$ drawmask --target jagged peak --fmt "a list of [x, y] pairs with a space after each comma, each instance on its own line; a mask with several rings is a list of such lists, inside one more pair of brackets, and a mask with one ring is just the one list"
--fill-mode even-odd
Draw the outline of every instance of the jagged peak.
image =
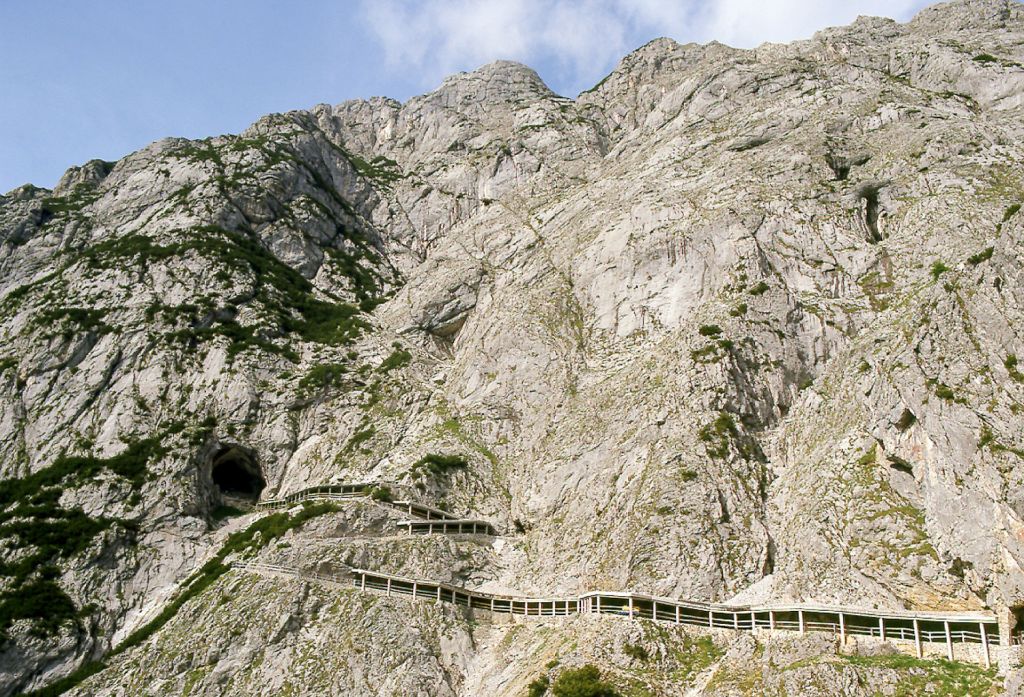
[[472, 71], [456, 73], [446, 78], [437, 89], [425, 95], [424, 99], [443, 101], [447, 105], [476, 101], [483, 102], [508, 101], [525, 98], [535, 98], [541, 96], [549, 96], [554, 94], [535, 70], [521, 63], [508, 60], [497, 60], [482, 66]]
[[647, 43], [623, 57], [612, 71], [593, 87], [583, 92], [578, 96], [586, 102], [601, 97], [604, 92], [615, 92], [622, 88], [620, 84], [623, 80], [630, 81], [643, 76], [647, 79], [655, 79], [657, 75], [676, 73], [696, 64], [710, 54], [727, 53], [732, 54], [744, 52], [740, 49], [736, 49], [714, 41], [704, 44], [692, 43], [681, 44], [667, 37], [660, 37]]
[[949, 2], [933, 5], [923, 9], [907, 24], [912, 30], [928, 33], [940, 33], [960, 31], [967, 29], [992, 29], [1001, 28], [1009, 24], [1019, 24], [1024, 22], [1024, 6], [1014, 0], [953, 0]]

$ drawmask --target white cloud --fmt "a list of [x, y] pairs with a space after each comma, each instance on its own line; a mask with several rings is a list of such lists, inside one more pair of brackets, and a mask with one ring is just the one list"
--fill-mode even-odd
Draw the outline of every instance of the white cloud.
[[433, 86], [445, 75], [503, 58], [521, 61], [533, 66], [556, 89], [572, 94], [589, 86], [605, 75], [624, 54], [651, 39], [665, 35], [682, 42], [717, 40], [733, 46], [752, 47], [766, 41], [786, 41], [808, 37], [820, 28], [850, 23], [859, 14], [887, 15], [902, 20], [927, 3], [923, 0], [671, 0], [360, 0], [368, 27], [383, 48], [388, 67], [393, 71], [416, 72], [424, 89]]

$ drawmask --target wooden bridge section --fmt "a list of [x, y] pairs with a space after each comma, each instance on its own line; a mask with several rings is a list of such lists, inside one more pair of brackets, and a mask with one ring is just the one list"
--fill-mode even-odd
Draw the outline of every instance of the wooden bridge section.
[[931, 612], [881, 611], [872, 609], [807, 605], [730, 605], [672, 599], [627, 592], [589, 592], [578, 596], [558, 597], [529, 597], [486, 593], [444, 583], [404, 577], [361, 569], [351, 569], [352, 583], [362, 590], [381, 591], [388, 595], [404, 595], [498, 613], [543, 617], [555, 617], [579, 614], [600, 614], [647, 619], [681, 625], [742, 631], [761, 631], [830, 632], [845, 643], [847, 637], [859, 636], [914, 641], [916, 656], [923, 657], [923, 644], [945, 644], [947, 658], [953, 660], [953, 643], [979, 645], [985, 667], [992, 665], [989, 647], [1000, 644], [997, 619], [993, 614], [981, 612]]
[[[913, 642], [916, 655], [922, 658], [924, 645], [945, 645], [945, 656], [952, 661], [954, 644], [974, 647], [974, 654], [988, 668], [991, 664], [990, 647], [1002, 645], [997, 617], [989, 612], [916, 612], [815, 605], [732, 605], [664, 598], [629, 592], [590, 592], [577, 596], [555, 597], [532, 597], [482, 592], [440, 582], [409, 578], [361, 569], [351, 569], [351, 576], [312, 574], [288, 568], [241, 562], [235, 566], [256, 571], [274, 572], [336, 584], [354, 585], [360, 589], [454, 604], [471, 609], [530, 617], [562, 617], [579, 614], [598, 614], [647, 619], [675, 624], [738, 631], [829, 632], [845, 643], [847, 638], [859, 636]], [[395, 524], [410, 534], [499, 534], [492, 524], [485, 520], [461, 518], [445, 510], [408, 500], [394, 501], [373, 496], [379, 484], [355, 483], [311, 487], [281, 498], [259, 502], [258, 508], [271, 510], [289, 507], [307, 501], [332, 501], [366, 497], [415, 517]]]
[[491, 523], [486, 520], [461, 518], [445, 510], [420, 503], [404, 500], [392, 500], [372, 497], [376, 485], [371, 484], [355, 483], [329, 485], [307, 488], [284, 497], [263, 501], [256, 505], [258, 509], [274, 510], [286, 508], [305, 502], [349, 500], [359, 498], [372, 498], [378, 504], [394, 508], [411, 516], [416, 516], [420, 520], [409, 520], [398, 522], [397, 527], [402, 528], [411, 534], [474, 534], [497, 535], [497, 531]]

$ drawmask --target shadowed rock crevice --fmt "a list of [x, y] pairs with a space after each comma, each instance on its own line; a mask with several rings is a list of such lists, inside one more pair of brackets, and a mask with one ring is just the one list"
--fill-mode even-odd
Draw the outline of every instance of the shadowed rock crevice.
[[845, 181], [848, 177], [851, 170], [854, 166], [859, 166], [864, 164], [871, 158], [867, 155], [845, 156], [830, 152], [825, 155], [826, 162], [832, 171], [836, 181]]
[[867, 242], [876, 243], [882, 241], [884, 238], [878, 226], [879, 214], [880, 214], [879, 193], [882, 189], [882, 185], [877, 183], [867, 183], [858, 188], [858, 197], [863, 203], [864, 224], [868, 231]]

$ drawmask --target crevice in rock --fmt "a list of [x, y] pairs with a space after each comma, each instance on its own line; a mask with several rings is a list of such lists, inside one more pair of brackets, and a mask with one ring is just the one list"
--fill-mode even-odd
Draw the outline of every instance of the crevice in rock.
[[910, 410], [905, 408], [895, 426], [901, 433], [906, 431], [917, 422], [916, 415]]
[[889, 454], [888, 457], [890, 467], [898, 471], [911, 475], [913, 475], [913, 465], [908, 461], [895, 455]]
[[730, 522], [731, 518], [726, 499], [721, 490], [716, 490], [719, 505], [721, 511], [720, 522], [725, 523]]
[[851, 170], [854, 166], [859, 166], [865, 164], [871, 157], [867, 155], [847, 156], [838, 155], [832, 152], [827, 152], [825, 158], [826, 162], [832, 171], [836, 181], [845, 181], [848, 177]]
[[882, 185], [874, 183], [869, 183], [861, 186], [857, 192], [858, 198], [864, 202], [864, 222], [869, 234], [868, 235], [867, 242], [876, 243], [882, 241], [884, 238], [879, 229], [878, 224], [879, 215], [880, 211], [879, 206], [879, 193], [882, 189]]
[[773, 574], [776, 556], [776, 547], [773, 539], [769, 534], [765, 551], [765, 558], [762, 570], [762, 575], [767, 576]]

